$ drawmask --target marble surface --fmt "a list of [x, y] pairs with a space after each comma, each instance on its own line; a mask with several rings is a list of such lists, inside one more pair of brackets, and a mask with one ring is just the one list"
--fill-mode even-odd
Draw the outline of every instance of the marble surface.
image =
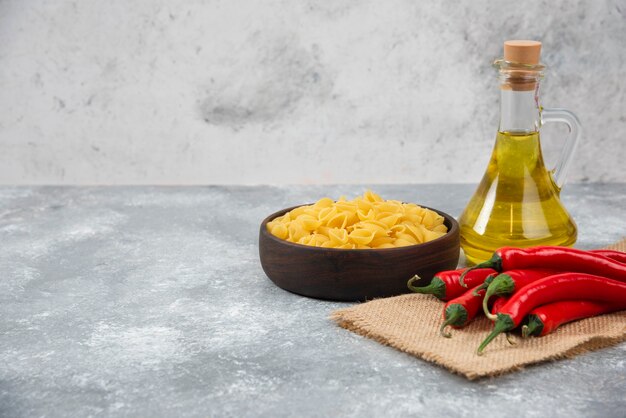
[[[585, 130], [570, 178], [577, 182], [626, 182], [626, 133], [624, 68], [626, 57], [626, 5], [623, 0], [524, 2], [514, 0], [457, 2], [422, 1], [276, 0], [249, 1], [95, 0], [0, 0], [0, 184], [254, 184], [478, 182], [487, 162], [497, 127], [498, 97], [496, 75], [489, 64], [502, 54], [502, 41], [513, 38], [538, 39], [544, 42], [543, 60], [549, 67], [541, 89], [544, 107], [567, 107], [580, 117]], [[549, 161], [555, 161], [566, 128], [545, 128], [543, 135]]]
[[[494, 378], [471, 382], [445, 370], [339, 328], [327, 318], [332, 310], [351, 304], [313, 300], [277, 289], [265, 276], [259, 264], [257, 242], [259, 222], [268, 214], [281, 208], [315, 200], [323, 196], [356, 195], [365, 190], [359, 186], [297, 187], [118, 187], [114, 188], [0, 187], [0, 416], [111, 416], [312, 417], [331, 416], [378, 417], [507, 416], [550, 417], [622, 417], [626, 408], [626, 344]], [[625, 233], [626, 184], [573, 186], [566, 189], [562, 198], [579, 224], [581, 248], [598, 247], [620, 239]], [[385, 197], [417, 202], [458, 215], [474, 188], [467, 185], [408, 185], [376, 188]]]

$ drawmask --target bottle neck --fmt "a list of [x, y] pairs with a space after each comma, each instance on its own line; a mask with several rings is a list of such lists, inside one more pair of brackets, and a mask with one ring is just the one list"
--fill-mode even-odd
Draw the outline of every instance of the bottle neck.
[[538, 83], [536, 89], [518, 91], [513, 89], [501, 88], [500, 113], [499, 132], [511, 132], [530, 133], [539, 131], [540, 123], [540, 110], [538, 100]]

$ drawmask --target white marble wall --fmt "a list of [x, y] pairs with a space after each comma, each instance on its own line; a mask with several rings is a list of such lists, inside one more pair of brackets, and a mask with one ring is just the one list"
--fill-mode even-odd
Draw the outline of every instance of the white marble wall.
[[[301, 183], [477, 182], [486, 165], [495, 134], [498, 96], [491, 60], [500, 55], [502, 40], [514, 38], [540, 39], [544, 42], [543, 60], [550, 68], [543, 90], [543, 105], [567, 107], [576, 112], [586, 128], [570, 179], [574, 181], [626, 181], [626, 3], [622, 1], [520, 1], [308, 0], [227, 1], [100, 0], [0, 0], [0, 183], [112, 184]], [[548, 159], [554, 160], [564, 130], [554, 129], [543, 135]]]

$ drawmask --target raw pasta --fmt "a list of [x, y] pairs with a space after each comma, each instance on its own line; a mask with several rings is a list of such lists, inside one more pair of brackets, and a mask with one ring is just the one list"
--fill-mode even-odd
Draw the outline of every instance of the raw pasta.
[[436, 212], [411, 203], [404, 203], [394, 200], [385, 200], [371, 191], [366, 191], [363, 195], [349, 201], [342, 197], [336, 202], [329, 198], [322, 198], [313, 205], [301, 206], [267, 223], [267, 228], [270, 233], [281, 239], [300, 244], [311, 246], [329, 248], [355, 249], [392, 248], [420, 244], [439, 238], [447, 233], [447, 227], [443, 224], [444, 218]]

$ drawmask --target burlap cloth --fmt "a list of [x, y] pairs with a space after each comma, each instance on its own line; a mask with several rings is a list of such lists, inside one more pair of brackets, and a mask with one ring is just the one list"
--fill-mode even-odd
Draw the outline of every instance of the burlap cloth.
[[[348, 308], [334, 311], [331, 316], [340, 326], [420, 358], [440, 365], [452, 372], [460, 374], [470, 379], [498, 375], [521, 369], [525, 365], [569, 357], [626, 341], [626, 311], [585, 319], [564, 325], [551, 334], [540, 338], [523, 339], [517, 334], [513, 334], [514, 346], [509, 343], [504, 334], [499, 336], [487, 346], [482, 356], [476, 355], [476, 349], [490, 331], [493, 323], [483, 315], [463, 329], [451, 329], [452, 338], [443, 338], [439, 333], [444, 303], [429, 295], [410, 294], [375, 300]], [[626, 239], [606, 248], [626, 251]]]

